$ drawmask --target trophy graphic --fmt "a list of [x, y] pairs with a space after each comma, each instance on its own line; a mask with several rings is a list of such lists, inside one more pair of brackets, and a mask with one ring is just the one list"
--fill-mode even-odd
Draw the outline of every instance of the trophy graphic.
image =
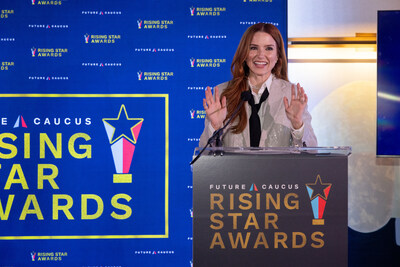
[[194, 119], [195, 115], [195, 110], [191, 109], [190, 112], [191, 119]]
[[142, 20], [140, 19], [137, 20], [138, 29], [141, 29], [142, 25]]
[[194, 67], [195, 61], [196, 60], [192, 57], [191, 59], [190, 57], [190, 61], [191, 67]]
[[306, 186], [311, 202], [314, 218], [312, 222], [313, 225], [324, 225], [324, 221], [323, 216], [325, 209], [326, 204], [328, 197], [332, 184], [330, 183], [322, 183], [320, 176], [319, 174], [314, 184], [310, 183], [306, 184]]
[[121, 105], [117, 118], [103, 118], [103, 122], [111, 147], [116, 172], [113, 176], [113, 183], [132, 183], [132, 174], [129, 173], [137, 141], [142, 125], [144, 118], [129, 118], [126, 110], [125, 105]]
[[139, 72], [138, 70], [137, 75], [139, 82], [142, 78], [142, 74], [143, 74], [140, 70]]
[[32, 261], [35, 261], [36, 257], [37, 252], [36, 254], [36, 252], [31, 252], [31, 257]]

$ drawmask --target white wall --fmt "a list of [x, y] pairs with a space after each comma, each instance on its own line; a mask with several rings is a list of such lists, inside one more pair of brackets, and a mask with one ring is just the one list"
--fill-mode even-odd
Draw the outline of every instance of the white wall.
[[301, 37], [343, 37], [354, 36], [356, 32], [361, 33], [365, 32], [372, 33], [376, 33], [376, 26], [377, 10], [400, 10], [400, 0], [336, 0], [332, 1], [316, 0], [288, 0], [288, 38]]
[[[327, 63], [289, 63], [289, 78], [291, 82], [299, 82], [305, 89], [309, 97], [309, 110], [313, 117], [313, 126], [319, 142], [319, 146], [352, 146], [353, 152], [349, 160], [349, 226], [355, 230], [362, 232], [372, 232], [385, 225], [391, 217], [400, 218], [400, 174], [399, 159], [376, 159], [376, 63]], [[354, 37], [356, 33], [377, 33], [377, 10], [400, 10], [400, 0], [341, 0], [329, 1], [307, 0], [288, 0], [288, 37]], [[315, 49], [307, 52], [302, 48], [289, 48], [288, 55], [289, 60], [315, 56], [318, 52], [319, 58], [357, 58], [358, 49], [353, 49], [353, 54], [349, 56], [349, 49], [343, 48], [329, 48]], [[367, 58], [376, 58], [376, 51], [370, 50]]]

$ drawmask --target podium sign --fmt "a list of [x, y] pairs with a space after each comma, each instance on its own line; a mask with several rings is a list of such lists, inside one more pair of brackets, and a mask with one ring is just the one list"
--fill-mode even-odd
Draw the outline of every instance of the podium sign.
[[348, 257], [347, 222], [347, 158], [349, 150], [331, 150], [327, 153], [318, 149], [262, 149], [254, 151], [236, 150], [224, 150], [222, 156], [210, 150], [195, 163], [193, 169], [194, 232], [193, 234], [194, 266], [347, 266]]

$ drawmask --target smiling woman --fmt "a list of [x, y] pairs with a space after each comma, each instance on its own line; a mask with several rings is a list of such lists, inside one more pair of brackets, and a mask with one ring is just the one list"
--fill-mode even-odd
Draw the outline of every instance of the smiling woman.
[[[223, 132], [221, 137], [222, 145], [228, 147], [276, 147], [299, 146], [317, 146], [317, 140], [311, 126], [311, 117], [307, 109], [308, 98], [303, 88], [298, 84], [296, 85], [289, 83], [287, 76], [287, 62], [283, 39], [278, 29], [273, 24], [259, 23], [248, 28], [242, 37], [231, 64], [232, 80], [215, 87], [214, 95], [208, 86], [203, 104], [206, 113], [205, 128], [200, 139], [200, 146], [205, 146], [215, 131], [223, 127], [231, 117], [231, 122]], [[241, 95], [249, 90], [247, 104], [240, 106], [243, 101]]]
[[270, 34], [263, 32], [256, 32], [253, 37], [252, 41], [250, 45], [250, 50], [246, 59], [246, 63], [249, 69], [249, 80], [253, 87], [253, 91], [258, 92], [262, 84], [267, 80], [271, 73], [278, 59], [277, 47], [276, 43]]

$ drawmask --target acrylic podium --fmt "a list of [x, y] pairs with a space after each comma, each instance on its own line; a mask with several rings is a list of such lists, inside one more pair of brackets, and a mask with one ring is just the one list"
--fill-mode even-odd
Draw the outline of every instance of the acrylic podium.
[[[195, 267], [209, 266], [348, 266], [348, 256], [347, 222], [348, 214], [348, 157], [351, 153], [351, 147], [325, 148], [208, 148], [193, 165], [193, 262]], [[196, 148], [195, 155], [200, 150]]]

